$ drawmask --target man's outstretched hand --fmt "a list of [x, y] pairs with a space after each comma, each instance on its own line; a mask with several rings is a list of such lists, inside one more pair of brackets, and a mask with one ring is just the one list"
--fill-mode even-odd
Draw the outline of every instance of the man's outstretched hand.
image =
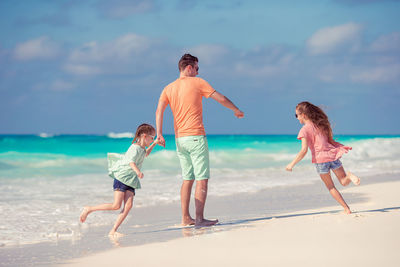
[[234, 115], [238, 118], [243, 118], [244, 117], [244, 113], [240, 110], [239, 109], [235, 111]]

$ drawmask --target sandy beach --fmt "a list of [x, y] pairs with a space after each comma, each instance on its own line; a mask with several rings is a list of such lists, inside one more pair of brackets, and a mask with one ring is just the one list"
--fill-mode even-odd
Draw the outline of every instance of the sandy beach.
[[400, 200], [398, 193], [400, 189], [400, 182], [397, 175], [388, 181], [382, 182], [365, 183], [357, 187], [353, 186], [339, 189], [346, 196], [362, 196], [362, 201], [350, 204], [353, 214], [345, 215], [338, 205], [329, 206], [315, 209], [310, 209], [271, 216], [258, 216], [240, 220], [232, 223], [240, 226], [233, 229], [219, 231], [218, 228], [224, 228], [224, 222], [215, 227], [202, 229], [188, 228], [181, 229], [184, 237], [161, 242], [129, 247], [117, 247], [111, 250], [71, 260], [62, 264], [64, 266], [110, 266], [114, 265], [143, 266], [199, 266], [207, 265], [212, 266], [226, 265], [233, 266], [376, 266], [400, 266], [400, 259], [398, 255], [400, 248]]

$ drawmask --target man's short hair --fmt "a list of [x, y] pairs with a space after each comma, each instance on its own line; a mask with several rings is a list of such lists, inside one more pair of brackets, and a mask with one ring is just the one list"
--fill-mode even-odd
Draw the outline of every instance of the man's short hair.
[[198, 62], [198, 58], [189, 54], [184, 54], [179, 61], [178, 65], [179, 69], [179, 71], [183, 71], [188, 65], [192, 65], [190, 66], [194, 67], [196, 62]]

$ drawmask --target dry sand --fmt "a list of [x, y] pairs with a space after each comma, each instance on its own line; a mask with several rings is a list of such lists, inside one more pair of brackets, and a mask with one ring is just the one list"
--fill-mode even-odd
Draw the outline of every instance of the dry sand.
[[112, 250], [72, 260], [61, 266], [209, 266], [367, 266], [400, 267], [400, 181], [393, 181], [346, 188], [339, 191], [343, 192], [364, 194], [368, 199], [366, 202], [350, 205], [354, 213], [350, 215], [338, 212], [338, 206], [303, 211], [287, 214], [282, 214], [273, 218], [268, 217], [260, 218], [250, 218], [248, 223], [239, 228], [228, 231], [214, 231], [199, 229], [182, 229], [183, 234], [189, 236], [164, 242], [131, 247], [116, 248]]

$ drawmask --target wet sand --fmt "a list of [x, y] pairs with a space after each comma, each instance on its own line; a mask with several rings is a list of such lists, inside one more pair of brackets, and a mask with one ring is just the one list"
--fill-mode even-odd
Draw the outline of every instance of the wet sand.
[[[132, 262], [148, 266], [159, 266], [161, 258], [168, 266], [182, 266], [184, 261], [180, 262], [174, 261], [186, 253], [183, 245], [189, 248], [187, 259], [193, 262], [194, 252], [206, 249], [205, 262], [211, 264], [229, 263], [233, 266], [238, 266], [246, 260], [253, 266], [263, 266], [280, 262], [273, 259], [287, 258], [286, 263], [305, 258], [295, 251], [320, 249], [324, 246], [337, 259], [341, 253], [351, 256], [353, 252], [344, 252], [352, 246], [357, 247], [356, 252], [363, 254], [364, 245], [372, 243], [363, 241], [362, 236], [370, 236], [380, 228], [391, 231], [387, 242], [382, 244], [377, 234], [375, 241], [377, 251], [376, 257], [383, 257], [387, 254], [390, 267], [390, 254], [391, 242], [400, 238], [398, 229], [392, 225], [399, 224], [400, 204], [400, 197], [394, 196], [390, 198], [390, 192], [395, 189], [399, 192], [400, 175], [396, 174], [364, 177], [360, 186], [351, 186], [344, 188], [334, 181], [355, 214], [348, 216], [341, 214], [342, 209], [331, 197], [321, 181], [306, 185], [287, 187], [277, 187], [250, 194], [241, 194], [222, 197], [209, 197], [206, 207], [206, 217], [211, 218], [218, 218], [221, 223], [211, 228], [180, 227], [180, 210], [179, 203], [173, 203], [156, 207], [133, 208], [131, 217], [123, 223], [119, 231], [126, 235], [118, 240], [108, 239], [107, 234], [111, 226], [101, 227], [93, 227], [89, 224], [83, 224], [78, 238], [65, 240], [59, 239], [55, 242], [0, 248], [1, 266], [41, 266], [56, 265], [89, 266], [93, 264], [105, 266], [118, 263], [119, 259], [134, 258]], [[360, 234], [349, 239], [355, 243], [345, 241], [346, 247], [340, 247], [341, 239], [349, 235], [349, 228]], [[333, 236], [336, 245], [326, 244], [329, 234]], [[315, 252], [307, 252], [308, 258], [317, 260]], [[389, 253], [381, 254], [382, 247]], [[366, 223], [365, 229], [357, 225]], [[331, 266], [324, 262], [324, 266]]]
[[[132, 265], [143, 266], [187, 266], [189, 261], [191, 266], [218, 266], [222, 265], [239, 266], [400, 266], [400, 259], [398, 255], [400, 248], [400, 198], [398, 193], [400, 189], [400, 180], [396, 177], [395, 181], [375, 183], [369, 183], [365, 180], [363, 185], [357, 187], [352, 186], [342, 190], [344, 196], [348, 201], [354, 213], [350, 215], [345, 215], [337, 205], [280, 214], [275, 216], [259, 216], [222, 223], [214, 228], [212, 233], [207, 229], [187, 229], [182, 231], [183, 235], [190, 236], [167, 241], [117, 249], [69, 261], [67, 266], [108, 266], [114, 264], [123, 264], [132, 259]], [[240, 228], [218, 231], [229, 225], [240, 225]], [[358, 201], [348, 200], [351, 195], [358, 196]]]

